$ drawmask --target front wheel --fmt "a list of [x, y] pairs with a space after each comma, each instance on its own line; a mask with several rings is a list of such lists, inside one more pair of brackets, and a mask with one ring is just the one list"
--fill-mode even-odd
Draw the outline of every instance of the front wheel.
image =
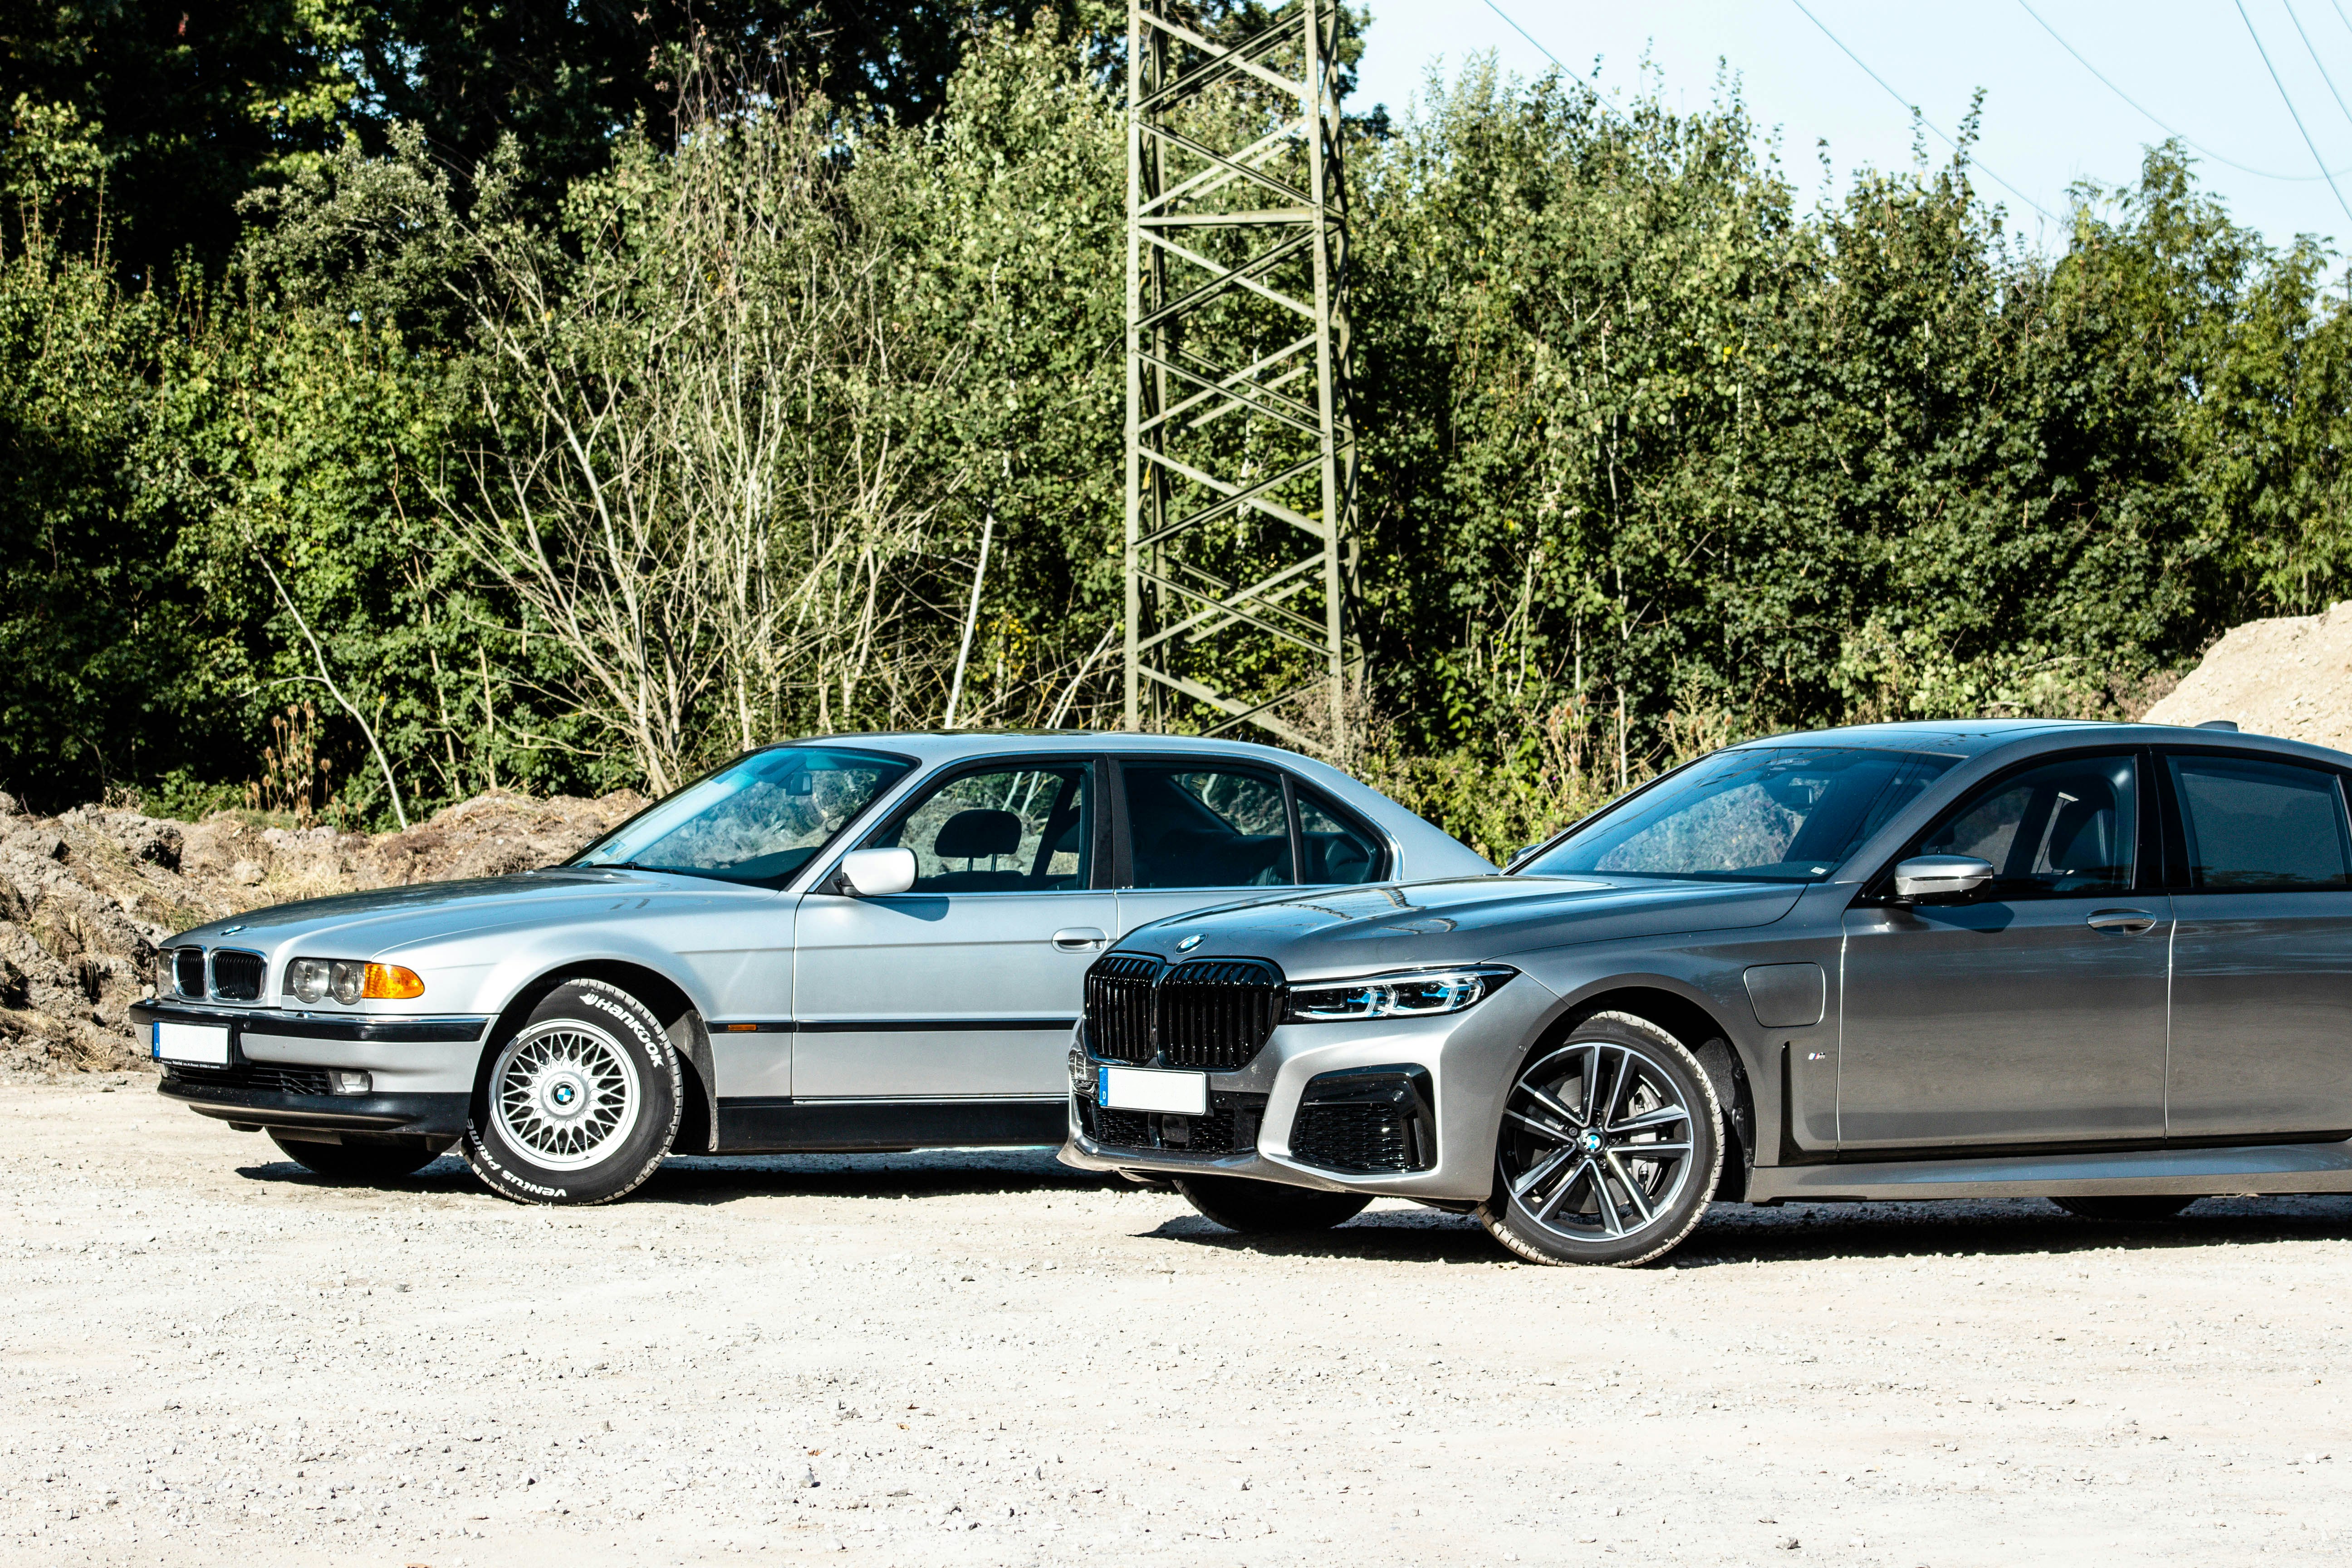
[[1179, 1176], [1173, 1184], [1201, 1215], [1224, 1228], [1245, 1234], [1294, 1234], [1329, 1229], [1354, 1216], [1370, 1202], [1369, 1195], [1307, 1188], [1247, 1178], [1219, 1176]]
[[1661, 1027], [1633, 1015], [1602, 1011], [1577, 1025], [1566, 1040], [1536, 1053], [1519, 1073], [1505, 1100], [1494, 1193], [1477, 1213], [1482, 1223], [1505, 1247], [1531, 1262], [1633, 1266], [1652, 1260], [1677, 1246], [1702, 1216], [1719, 1177], [1723, 1151], [1719, 1106], [1706, 1072], [1682, 1044]]
[[415, 1145], [383, 1142], [324, 1142], [285, 1137], [272, 1131], [271, 1141], [289, 1159], [320, 1176], [337, 1183], [364, 1184], [398, 1180], [415, 1173], [438, 1157], [438, 1152]]
[[492, 1049], [476, 1091], [463, 1147], [466, 1158], [478, 1178], [499, 1194], [519, 1202], [550, 1205], [598, 1204], [623, 1197], [650, 1176], [670, 1149], [681, 1114], [683, 1075], [675, 1047], [657, 1016], [634, 995], [606, 981], [578, 979], [562, 983], [541, 1000], [522, 1026]]

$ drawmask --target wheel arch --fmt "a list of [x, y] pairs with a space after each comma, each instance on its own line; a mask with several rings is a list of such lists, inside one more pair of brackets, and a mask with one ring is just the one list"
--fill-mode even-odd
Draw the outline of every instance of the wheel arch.
[[676, 981], [647, 966], [617, 958], [566, 962], [551, 966], [518, 988], [497, 1016], [486, 1039], [484, 1064], [486, 1069], [490, 1051], [517, 1031], [549, 992], [572, 980], [598, 979], [626, 991], [654, 1011], [678, 1053], [684, 1081], [678, 1130], [672, 1148], [682, 1152], [705, 1152], [716, 1149], [716, 1080], [713, 1053], [702, 1010]]
[[1629, 979], [1601, 984], [1576, 995], [1530, 1045], [1525, 1060], [1553, 1045], [1594, 1014], [1614, 1011], [1633, 1015], [1660, 1027], [1685, 1045], [1706, 1070], [1726, 1115], [1727, 1130], [1738, 1147], [1727, 1150], [1715, 1197], [1734, 1202], [1745, 1197], [1756, 1155], [1756, 1099], [1738, 1037], [1710, 1002], [1656, 981]]

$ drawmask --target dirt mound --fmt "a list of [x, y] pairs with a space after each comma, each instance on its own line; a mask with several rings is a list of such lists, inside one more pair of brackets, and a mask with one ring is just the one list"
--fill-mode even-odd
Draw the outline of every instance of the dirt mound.
[[592, 800], [567, 797], [541, 800], [496, 792], [452, 806], [408, 831], [370, 837], [325, 827], [289, 828], [224, 812], [194, 825], [150, 818], [133, 811], [86, 806], [50, 819], [28, 816], [0, 795], [0, 1069], [51, 1071], [112, 1069], [142, 1064], [125, 1012], [146, 990], [157, 942], [181, 930], [245, 910], [349, 890], [517, 871], [561, 861], [647, 803], [632, 791]]
[[2231, 720], [2242, 730], [2352, 751], [2352, 602], [2344, 602], [2317, 616], [2258, 620], [2234, 627], [2209, 650], [2200, 666], [2142, 716], [2147, 722], [2192, 725], [2210, 720]]

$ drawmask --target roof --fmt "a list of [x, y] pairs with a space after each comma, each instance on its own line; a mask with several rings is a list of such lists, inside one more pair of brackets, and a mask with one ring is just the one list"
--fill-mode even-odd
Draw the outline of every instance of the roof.
[[2314, 756], [2339, 765], [2352, 763], [2352, 756], [2301, 742], [2248, 732], [2127, 721], [2035, 719], [1986, 719], [1979, 720], [1878, 723], [1770, 736], [1739, 743], [1748, 747], [1792, 744], [1872, 747], [1973, 758], [2032, 738], [2059, 742], [2078, 737], [2092, 741], [2113, 738], [2119, 744], [2138, 745], [2157, 742], [2247, 745], [2248, 749]]

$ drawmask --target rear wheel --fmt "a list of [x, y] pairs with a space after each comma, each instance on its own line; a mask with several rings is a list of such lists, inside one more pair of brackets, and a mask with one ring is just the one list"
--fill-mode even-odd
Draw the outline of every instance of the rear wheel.
[[289, 1138], [272, 1131], [271, 1140], [288, 1158], [320, 1176], [334, 1182], [360, 1184], [396, 1180], [413, 1173], [439, 1156], [437, 1152], [415, 1145], [383, 1142], [322, 1142]]
[[1201, 1215], [1223, 1227], [1244, 1234], [1304, 1233], [1331, 1228], [1354, 1216], [1370, 1202], [1369, 1195], [1307, 1188], [1253, 1179], [1220, 1176], [1180, 1176], [1173, 1184]]
[[1632, 1265], [1648, 1262], [1673, 1248], [1696, 1226], [1718, 1181], [1723, 1152], [1719, 1106], [1706, 1073], [1683, 1044], [1658, 1026], [1629, 1014], [1603, 1011], [1575, 1026], [1567, 1039], [1531, 1057], [1505, 1100], [1494, 1194], [1477, 1212], [1482, 1224], [1504, 1245], [1530, 1262]]
[[2139, 1195], [2060, 1197], [2050, 1200], [2057, 1206], [2079, 1217], [2104, 1222], [2147, 1223], [2171, 1219], [2198, 1200], [2197, 1196], [2147, 1194]]
[[657, 1016], [636, 997], [606, 981], [578, 979], [562, 983], [541, 1001], [521, 1026], [492, 1049], [476, 1092], [464, 1142], [465, 1156], [478, 1178], [499, 1194], [523, 1203], [573, 1205], [608, 1202], [625, 1195], [650, 1176], [670, 1149], [681, 1115], [683, 1076], [677, 1052]]

